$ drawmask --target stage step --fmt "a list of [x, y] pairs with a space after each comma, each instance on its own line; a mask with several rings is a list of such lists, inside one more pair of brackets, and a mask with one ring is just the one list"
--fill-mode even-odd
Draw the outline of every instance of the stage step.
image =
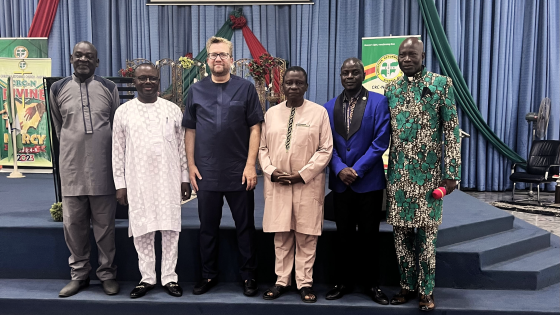
[[439, 227], [437, 244], [438, 248], [506, 231], [513, 229], [514, 216], [504, 211], [502, 211], [486, 203], [460, 191], [458, 191], [444, 198], [443, 221]]
[[436, 286], [470, 289], [536, 290], [560, 282], [560, 247], [551, 244], [551, 239], [558, 237], [538, 228], [523, 222], [517, 222], [512, 230], [472, 240], [439, 248], [437, 252]]
[[[509, 213], [491, 206], [459, 190], [444, 198], [443, 224], [439, 227], [436, 281], [437, 288], [457, 288], [512, 289], [511, 281], [516, 281], [517, 272], [509, 270], [487, 272], [481, 268], [490, 267], [503, 260], [510, 260], [522, 255], [547, 247], [545, 232], [527, 223], [523, 225]], [[52, 221], [48, 209], [53, 202], [52, 177], [44, 174], [30, 174], [25, 179], [11, 183], [0, 176], [0, 192], [5, 196], [0, 207], [0, 279], [24, 278], [29, 279], [58, 279], [66, 281], [71, 273], [68, 264], [69, 253], [64, 240], [62, 223]], [[176, 271], [181, 282], [197, 282], [201, 274], [199, 243], [198, 199], [182, 206], [182, 230], [179, 243], [179, 257]], [[236, 233], [231, 215], [226, 203], [224, 208], [220, 231], [219, 268], [221, 282], [235, 282], [240, 280]], [[263, 283], [275, 281], [273, 234], [262, 232], [263, 200], [262, 182], [258, 184], [255, 194], [255, 221], [257, 232], [257, 252], [259, 264], [256, 277]], [[336, 273], [336, 254], [332, 247], [337, 241], [336, 228], [333, 222], [325, 220], [323, 232], [318, 242], [313, 281], [317, 284], [334, 284]], [[122, 281], [138, 281], [140, 277], [137, 256], [132, 240], [128, 235], [128, 221], [119, 219], [116, 223], [116, 250], [117, 280]], [[394, 246], [392, 227], [383, 221], [380, 227], [378, 254], [380, 258], [380, 285], [397, 286], [400, 278]], [[529, 289], [560, 282], [560, 276], [554, 273], [555, 266], [542, 269], [538, 277], [524, 285]], [[97, 248], [93, 246], [90, 260], [93, 268], [90, 277], [94, 279], [97, 266]], [[156, 252], [159, 256], [160, 238], [159, 232], [156, 236]], [[525, 266], [528, 273], [534, 272], [531, 266]], [[33, 198], [28, 198], [27, 191], [33, 191]], [[94, 245], [93, 234], [90, 241]], [[560, 240], [556, 235], [552, 240]], [[498, 275], [496, 279], [492, 279], [494, 274]]]
[[[418, 303], [414, 300], [406, 304], [397, 306], [390, 305], [384, 306], [376, 304], [367, 296], [359, 292], [348, 294], [342, 300], [328, 301], [323, 298], [330, 287], [323, 285], [314, 285], [318, 298], [317, 303], [307, 304], [302, 302], [297, 291], [293, 290], [274, 301], [263, 300], [261, 295], [270, 284], [261, 284], [259, 294], [254, 297], [243, 297], [241, 284], [233, 283], [220, 283], [208, 293], [198, 296], [191, 295], [193, 283], [181, 283], [185, 294], [179, 298], [169, 296], [159, 284], [145, 296], [134, 300], [129, 298], [129, 294], [136, 282], [121, 282], [121, 292], [114, 296], [105, 296], [99, 281], [92, 281], [91, 285], [76, 295], [68, 298], [58, 298], [58, 292], [67, 282], [63, 280], [38, 280], [0, 279], [0, 302], [2, 315], [40, 314], [44, 315], [55, 314], [105, 315], [170, 314], [265, 314], [270, 315], [301, 314], [318, 315], [351, 314], [355, 315], [368, 314], [382, 315], [387, 314], [418, 314]], [[560, 313], [560, 307], [557, 302], [560, 291], [560, 284], [537, 291], [511, 291], [467, 290], [436, 288], [434, 294], [437, 307], [431, 314], [453, 315], [458, 314], [478, 314], [482, 315], [513, 314], [547, 315]], [[399, 290], [394, 287], [381, 287], [389, 298]]]
[[[483, 267], [507, 260], [539, 250], [550, 246], [550, 233], [546, 231], [538, 229], [530, 229], [517, 228], [507, 231], [451, 245], [437, 248], [438, 253], [443, 254], [451, 253], [460, 255], [459, 259], [472, 261], [473, 265]], [[464, 262], [470, 264], [471, 262]]]
[[483, 273], [497, 282], [507, 282], [512, 289], [528, 290], [538, 290], [556, 283], [560, 277], [560, 248], [549, 247], [539, 251], [518, 257], [483, 268]]
[[437, 244], [438, 248], [467, 241], [474, 239], [491, 235], [511, 230], [513, 226], [514, 217], [510, 215], [505, 215], [493, 218], [481, 218], [478, 220], [474, 220], [461, 224], [455, 222], [453, 226], [446, 226], [445, 221], [440, 227], [438, 231], [438, 237]]

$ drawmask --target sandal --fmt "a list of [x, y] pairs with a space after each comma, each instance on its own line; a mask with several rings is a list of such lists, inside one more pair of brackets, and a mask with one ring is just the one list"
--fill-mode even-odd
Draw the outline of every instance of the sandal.
[[[306, 303], [314, 303], [317, 301], [317, 297], [312, 287], [304, 287], [300, 289], [300, 293], [302, 301]], [[308, 297], [310, 298], [305, 298]]]
[[435, 304], [433, 294], [429, 295], [420, 295], [419, 304], [419, 308], [421, 311], [425, 311], [425, 312], [434, 310], [435, 308]]
[[[287, 292], [289, 288], [288, 286], [275, 285], [270, 288], [264, 292], [263, 297], [263, 299], [268, 300], [272, 300], [276, 299], [282, 295], [283, 293]], [[272, 295], [269, 294], [272, 293]]]

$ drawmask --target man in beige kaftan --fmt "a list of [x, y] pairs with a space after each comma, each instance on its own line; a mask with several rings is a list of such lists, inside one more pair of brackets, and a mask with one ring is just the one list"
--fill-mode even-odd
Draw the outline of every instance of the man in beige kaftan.
[[[269, 109], [266, 115], [262, 128], [259, 158], [265, 176], [264, 187], [265, 208], [263, 222], [263, 232], [275, 232], [276, 264], [277, 283], [271, 290], [284, 290], [290, 283], [295, 250], [296, 279], [298, 289], [307, 288], [307, 292], [301, 294], [304, 301], [317, 300], [310, 291], [313, 283], [312, 277], [317, 239], [322, 232], [323, 220], [323, 205], [325, 185], [325, 169], [331, 159], [333, 146], [329, 118], [324, 106], [302, 99], [307, 87], [305, 71], [298, 66], [286, 70], [283, 87], [288, 100]], [[278, 293], [265, 291], [264, 299], [277, 298], [282, 292]]]

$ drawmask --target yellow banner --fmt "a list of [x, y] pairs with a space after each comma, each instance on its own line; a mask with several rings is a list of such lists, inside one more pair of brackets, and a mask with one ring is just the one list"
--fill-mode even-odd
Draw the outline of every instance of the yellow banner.
[[[18, 166], [43, 167], [52, 167], [49, 127], [48, 117], [44, 94], [43, 77], [51, 77], [51, 58], [18, 59], [12, 58], [0, 58], [0, 100], [2, 105], [0, 109], [3, 121], [0, 131], [0, 165], [11, 166], [13, 162], [8, 144], [11, 136], [8, 131], [8, 112], [10, 112], [10, 95], [13, 96], [14, 104], [19, 122], [18, 128], [21, 128], [21, 140], [24, 146], [17, 153]], [[12, 90], [8, 92], [10, 76], [12, 81]]]

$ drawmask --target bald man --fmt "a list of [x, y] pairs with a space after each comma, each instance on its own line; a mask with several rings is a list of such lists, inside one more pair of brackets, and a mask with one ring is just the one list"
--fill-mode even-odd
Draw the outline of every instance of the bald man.
[[387, 298], [378, 285], [378, 236], [383, 197], [383, 190], [386, 186], [382, 156], [389, 144], [390, 118], [387, 101], [383, 95], [367, 90], [361, 85], [365, 78], [364, 65], [360, 59], [350, 58], [343, 62], [340, 72], [340, 79], [345, 91], [325, 104], [330, 120], [334, 143], [333, 156], [329, 165], [330, 169], [329, 188], [333, 191], [334, 201], [334, 212], [337, 229], [337, 253], [336, 257], [337, 285], [327, 293], [326, 300], [333, 300], [341, 298], [347, 293], [351, 292], [354, 285], [360, 282], [366, 285], [366, 292], [374, 302], [384, 305], [390, 304]]
[[96, 48], [90, 42], [82, 41], [75, 45], [70, 60], [74, 69], [73, 75], [57, 81], [51, 86], [49, 100], [53, 123], [60, 146], [59, 166], [61, 180], [62, 200], [64, 212], [63, 223], [65, 240], [71, 254], [69, 260], [72, 280], [60, 291], [59, 296], [64, 297], [72, 296], [89, 285], [90, 263], [90, 224], [98, 249], [98, 267], [96, 273], [98, 279], [102, 281], [105, 294], [114, 295], [119, 292], [119, 286], [116, 280], [116, 267], [113, 263], [115, 252], [115, 243], [114, 239], [116, 202], [111, 163], [111, 149], [113, 116], [120, 103], [117, 87], [113, 82], [94, 75], [95, 71], [99, 64]]
[[[460, 177], [461, 169], [458, 117], [455, 105], [454, 90], [451, 79], [428, 71], [422, 66], [425, 55], [422, 42], [411, 36], [400, 45], [398, 58], [399, 66], [404, 74], [401, 78], [387, 85], [385, 91], [391, 116], [391, 140], [387, 190], [387, 222], [393, 225], [395, 245], [401, 278], [401, 291], [391, 299], [391, 304], [403, 304], [420, 294], [419, 307], [421, 311], [432, 311], [435, 307], [433, 292], [435, 280], [436, 244], [438, 228], [442, 221], [442, 199], [434, 199], [431, 192], [438, 187], [445, 187], [448, 194], [453, 192]], [[445, 159], [443, 168], [441, 164], [442, 153]], [[417, 243], [420, 251], [415, 251]], [[418, 269], [416, 265], [417, 259], [419, 263]]]

